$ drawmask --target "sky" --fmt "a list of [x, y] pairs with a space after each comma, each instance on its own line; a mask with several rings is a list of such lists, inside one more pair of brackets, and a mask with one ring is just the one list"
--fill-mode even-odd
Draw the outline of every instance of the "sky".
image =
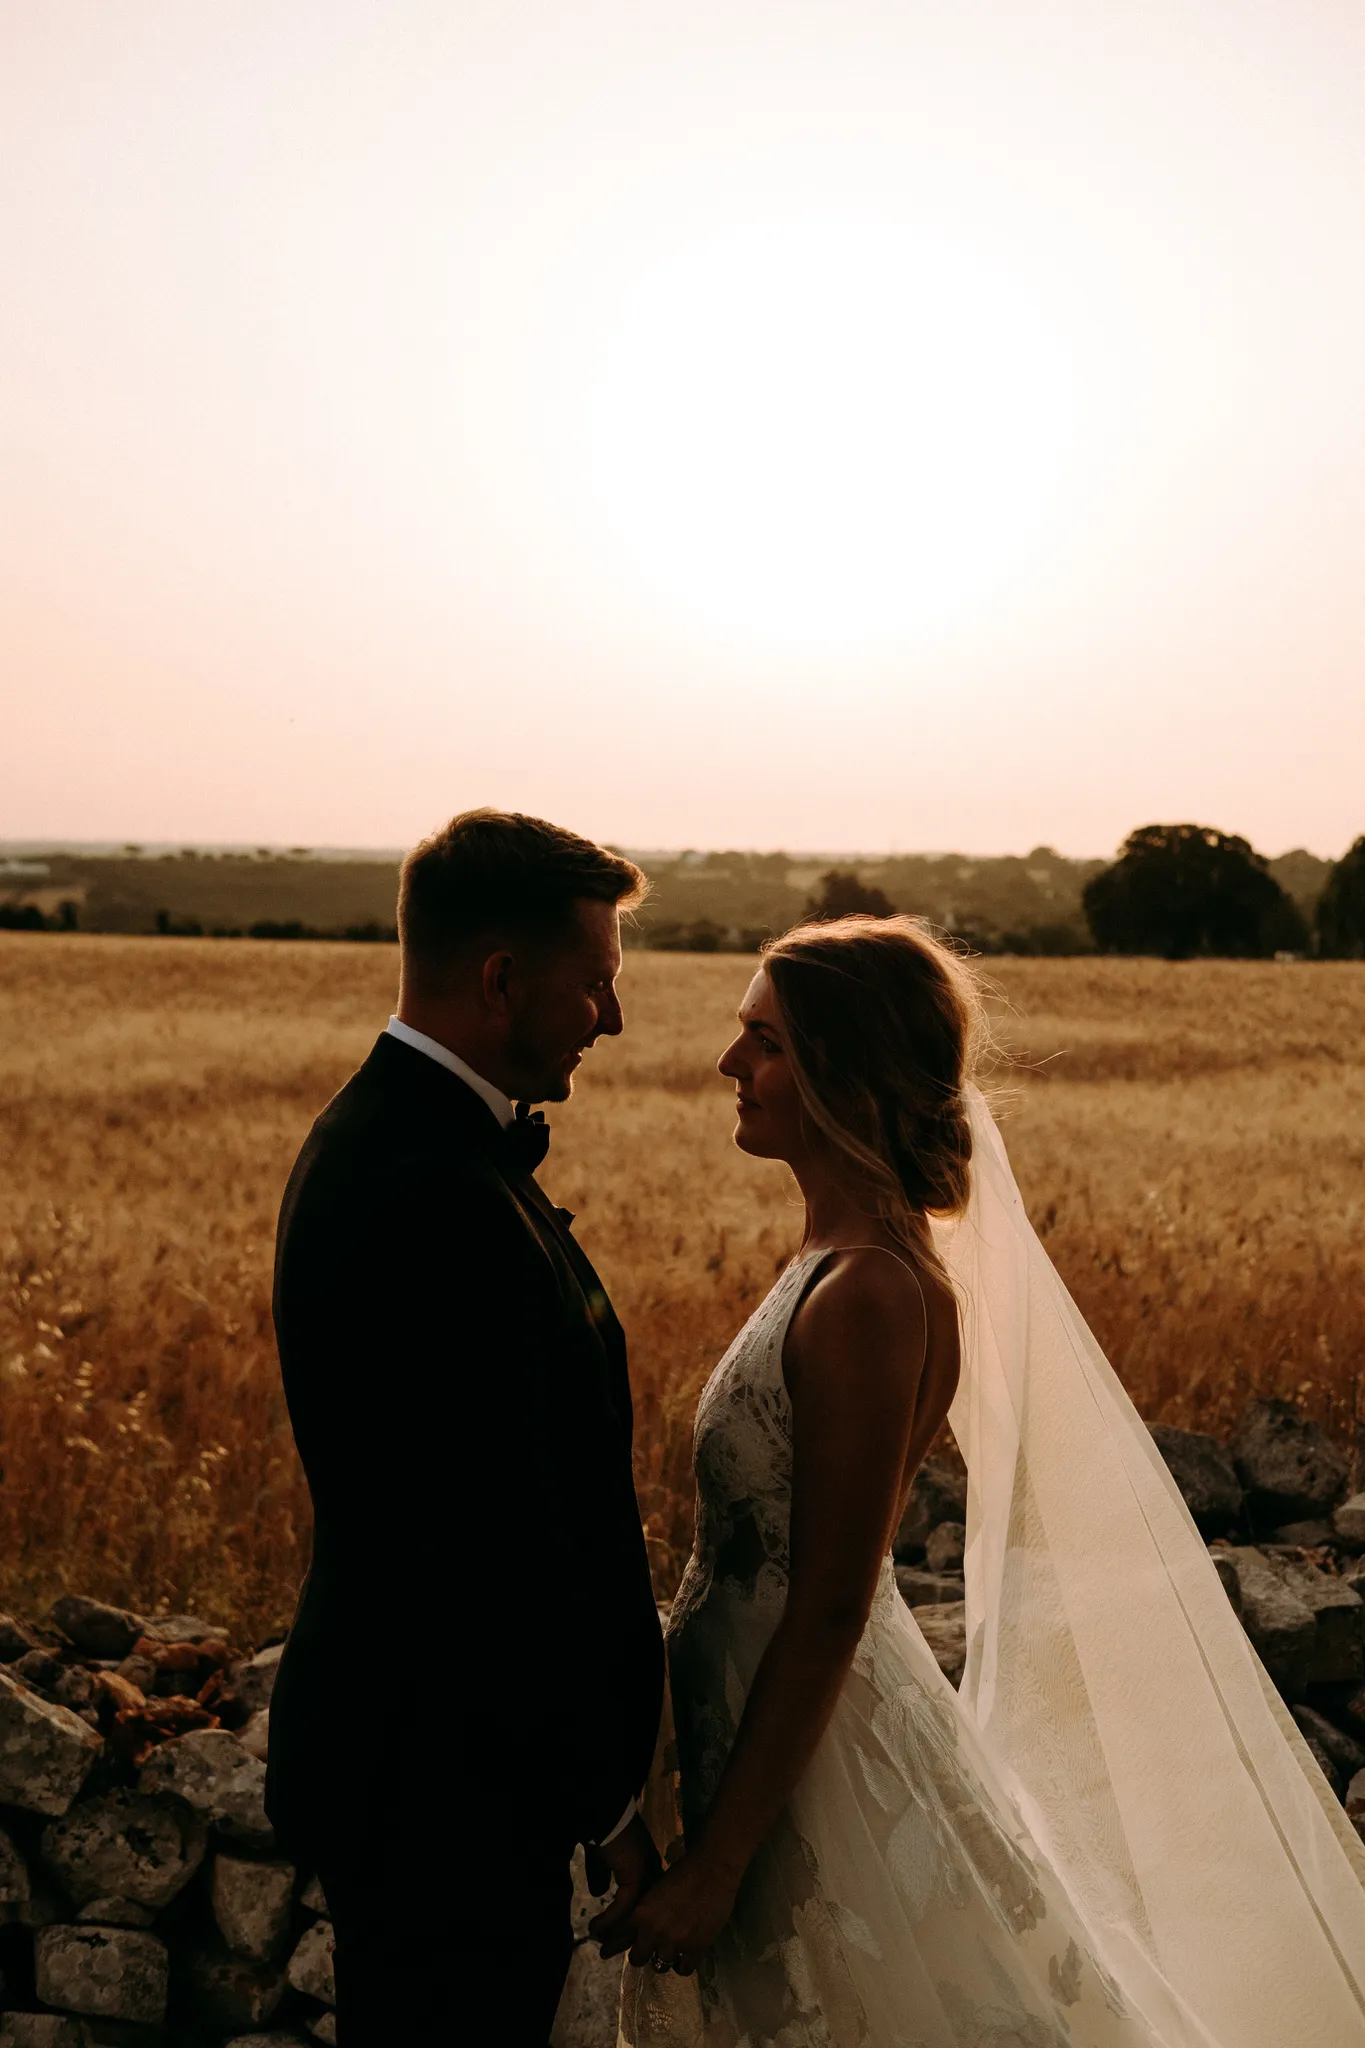
[[1365, 9], [1343, 0], [530, 0], [6, 0], [0, 28], [0, 837], [401, 846], [473, 803], [532, 811], [622, 845], [1109, 853], [1136, 824], [1187, 819], [1336, 857], [1365, 827]]

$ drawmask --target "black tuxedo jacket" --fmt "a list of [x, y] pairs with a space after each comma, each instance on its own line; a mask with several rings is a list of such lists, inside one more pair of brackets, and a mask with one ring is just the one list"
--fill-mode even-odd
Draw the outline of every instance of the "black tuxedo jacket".
[[344, 1802], [359, 1821], [398, 1801], [462, 1831], [521, 1826], [566, 1843], [609, 1832], [648, 1773], [662, 1705], [663, 1653], [631, 1471], [632, 1414], [623, 1335], [596, 1273], [533, 1178], [515, 1166], [499, 1122], [471, 1089], [432, 1059], [387, 1034], [313, 1127], [286, 1188], [278, 1236], [274, 1312], [286, 1397], [315, 1512], [312, 1561], [272, 1698], [267, 1804], [284, 1845], [304, 1853]]

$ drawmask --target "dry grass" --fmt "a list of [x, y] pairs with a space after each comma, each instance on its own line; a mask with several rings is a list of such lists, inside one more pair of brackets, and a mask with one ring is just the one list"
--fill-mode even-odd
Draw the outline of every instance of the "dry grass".
[[[396, 957], [386, 948], [0, 935], [0, 997], [5, 1013], [0, 1135], [0, 1602], [31, 1609], [67, 1586], [142, 1605], [198, 1606], [253, 1638], [283, 1625], [307, 1554], [307, 1503], [288, 1434], [268, 1326], [271, 1243], [278, 1193], [313, 1114], [365, 1052], [390, 1005]], [[1005, 1033], [1034, 1066], [1019, 1079], [1008, 1138], [1036, 1223], [1102, 1341], [1148, 1417], [1222, 1430], [1253, 1389], [1292, 1393], [1354, 1443], [1358, 1370], [1365, 1361], [1365, 967], [1012, 961], [996, 964]], [[593, 1053], [543, 1176], [602, 1269], [633, 1341], [641, 1494], [661, 1584], [669, 1585], [689, 1537], [688, 1437], [696, 1388], [795, 1242], [800, 1217], [782, 1173], [733, 1152], [728, 1094], [711, 1070], [749, 966], [736, 958], [632, 955], [625, 976], [628, 1036]]]

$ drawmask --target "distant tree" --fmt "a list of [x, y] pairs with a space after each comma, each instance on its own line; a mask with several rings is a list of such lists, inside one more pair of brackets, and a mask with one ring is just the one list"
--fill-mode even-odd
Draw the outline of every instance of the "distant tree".
[[48, 922], [40, 908], [33, 904], [18, 905], [11, 903], [0, 903], [0, 930], [21, 931], [44, 931], [48, 929]]
[[1268, 870], [1268, 864], [1244, 839], [1194, 824], [1144, 826], [1128, 836], [1115, 863], [1093, 878], [1083, 890], [1083, 908], [1097, 946], [1103, 951], [1182, 959], [1196, 956], [1265, 958], [1279, 950], [1306, 951], [1309, 935], [1302, 914]]
[[1357, 839], [1333, 869], [1317, 905], [1316, 922], [1320, 953], [1329, 958], [1365, 959], [1365, 835]]
[[808, 900], [803, 915], [808, 920], [828, 921], [852, 915], [887, 917], [895, 915], [894, 905], [880, 888], [864, 884], [854, 872], [831, 870], [820, 877], [820, 895]]

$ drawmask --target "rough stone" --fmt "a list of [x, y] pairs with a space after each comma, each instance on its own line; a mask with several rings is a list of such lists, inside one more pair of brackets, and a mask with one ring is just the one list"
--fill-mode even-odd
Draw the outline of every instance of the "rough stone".
[[265, 1765], [247, 1753], [233, 1735], [222, 1729], [200, 1729], [171, 1739], [154, 1750], [140, 1771], [139, 1788], [147, 1793], [171, 1792], [211, 1819], [224, 1836], [261, 1845], [273, 1843], [273, 1832], [264, 1808]]
[[1210, 1549], [1210, 1558], [1233, 1607], [1240, 1619], [1242, 1609], [1242, 1597], [1240, 1579], [1234, 1562], [1224, 1549]]
[[1272, 1531], [1272, 1541], [1275, 1546], [1297, 1549], [1318, 1549], [1328, 1546], [1335, 1547], [1335, 1535], [1332, 1527], [1326, 1520], [1290, 1522]]
[[116, 1926], [148, 1928], [154, 1924], [155, 1914], [152, 1909], [125, 1898], [112, 1896], [102, 1896], [80, 1907], [76, 1914], [77, 1921]]
[[917, 1566], [897, 1566], [895, 1570], [896, 1582], [902, 1597], [911, 1608], [922, 1605], [943, 1604], [963, 1601], [965, 1593], [964, 1581], [960, 1576], [935, 1573]]
[[1296, 1705], [1290, 1711], [1304, 1738], [1317, 1743], [1327, 1754], [1346, 1780], [1358, 1773], [1365, 1770], [1365, 1749], [1348, 1734], [1338, 1728], [1322, 1714], [1308, 1706]]
[[0, 1614], [0, 1664], [11, 1665], [31, 1650], [43, 1648], [39, 1637], [29, 1626], [7, 1615]]
[[143, 1622], [137, 1615], [117, 1607], [78, 1595], [67, 1595], [57, 1600], [50, 1611], [50, 1621], [84, 1656], [117, 1660], [126, 1656], [143, 1631]]
[[306, 1910], [328, 1916], [328, 1909], [324, 1892], [318, 1877], [314, 1875], [300, 1894], [300, 1903]]
[[171, 1615], [144, 1622], [140, 1630], [140, 1637], [158, 1645], [199, 1644], [212, 1640], [222, 1640], [224, 1631], [190, 1615]]
[[38, 1648], [25, 1653], [10, 1668], [14, 1677], [31, 1687], [48, 1695], [61, 1680], [66, 1669], [59, 1657], [46, 1648]]
[[618, 2022], [623, 1966], [621, 1956], [604, 1960], [595, 1942], [581, 1942], [573, 1952], [565, 1985], [550, 2035], [550, 2048], [597, 2048], [597, 2044], [614, 2040]]
[[79, 1714], [92, 1706], [96, 1697], [96, 1678], [80, 1664], [64, 1667], [51, 1689], [51, 1696], [60, 1704]]
[[103, 1746], [99, 1735], [67, 1708], [46, 1701], [0, 1669], [0, 1802], [41, 1814], [58, 1815], [66, 1812], [84, 1783]]
[[967, 1490], [966, 1476], [945, 1460], [927, 1459], [916, 1474], [906, 1508], [893, 1543], [893, 1554], [898, 1562], [915, 1562], [922, 1556], [930, 1532], [945, 1520], [965, 1523]]
[[1164, 1425], [1153, 1426], [1150, 1433], [1197, 1526], [1205, 1536], [1225, 1533], [1239, 1524], [1243, 1502], [1243, 1488], [1226, 1448], [1211, 1436]]
[[118, 1788], [81, 1803], [66, 1815], [50, 1821], [41, 1838], [42, 1862], [78, 1906], [103, 1897], [122, 1898], [157, 1911], [170, 1903], [193, 1877], [205, 1854], [206, 1830], [202, 1817], [177, 1800]]
[[308, 2023], [308, 2030], [313, 2039], [324, 2044], [324, 2048], [336, 2048], [337, 2040], [336, 2018], [334, 2013], [326, 2013]]
[[1365, 1549], [1365, 1492], [1352, 1496], [1338, 1505], [1333, 1511], [1331, 1519], [1334, 1536], [1341, 1545], [1351, 1549]]
[[1341, 1500], [1347, 1487], [1348, 1465], [1344, 1454], [1326, 1438], [1319, 1425], [1303, 1417], [1292, 1403], [1274, 1398], [1252, 1401], [1245, 1410], [1232, 1445], [1234, 1465], [1249, 1495], [1249, 1504], [1261, 1523], [1276, 1526], [1291, 1521], [1320, 1519]]
[[216, 1936], [209, 1935], [176, 1955], [176, 1982], [196, 2018], [206, 2026], [226, 2034], [264, 2027], [272, 2019], [287, 1988], [282, 1964], [233, 1956]]
[[263, 1762], [267, 1760], [269, 1731], [269, 1709], [265, 1708], [252, 1715], [249, 1721], [237, 1731], [237, 1738], [248, 1754]]
[[284, 1644], [276, 1644], [257, 1652], [242, 1668], [234, 1680], [234, 1688], [239, 1699], [251, 1716], [269, 1707]]
[[287, 1968], [288, 1981], [296, 1990], [329, 2006], [335, 2006], [334, 1937], [331, 1921], [319, 1919], [306, 1929], [290, 1958]]
[[81, 2020], [66, 2015], [11, 2012], [6, 2015], [0, 2033], [0, 2048], [87, 2048], [90, 2041], [89, 2031]]
[[1307, 1675], [1309, 1684], [1343, 1682], [1365, 1676], [1365, 1601], [1342, 1580], [1305, 1561], [1279, 1560], [1275, 1561], [1286, 1586], [1313, 1613], [1316, 1625], [1314, 1644]]
[[965, 1604], [960, 1602], [921, 1605], [912, 1609], [913, 1617], [942, 1671], [954, 1686], [959, 1684], [965, 1669], [966, 1647]]
[[211, 1707], [227, 1727], [239, 1732], [258, 1714], [268, 1709], [283, 1645], [275, 1643], [249, 1659], [230, 1660], [209, 1678], [199, 1694], [202, 1703]]
[[937, 1574], [961, 1575], [963, 1567], [966, 1533], [965, 1525], [959, 1522], [945, 1522], [938, 1525], [930, 1534], [926, 1544], [925, 1564], [928, 1571]]
[[281, 1861], [254, 1861], [222, 1853], [214, 1856], [210, 1877], [210, 1896], [215, 1920], [230, 1952], [251, 1961], [266, 1961], [278, 1955], [287, 1940], [296, 1872], [291, 1864]]
[[168, 1984], [168, 1959], [164, 1944], [150, 1933], [122, 1928], [56, 1925], [41, 1929], [35, 1940], [37, 1996], [43, 2003], [77, 2013], [157, 2024], [164, 2018]]
[[1229, 1546], [1224, 1553], [1236, 1569], [1242, 1597], [1241, 1617], [1248, 1636], [1277, 1688], [1288, 1699], [1301, 1697], [1316, 1649], [1317, 1622], [1313, 1612], [1259, 1550], [1244, 1546]]
[[157, 1665], [151, 1658], [132, 1653], [118, 1664], [114, 1675], [133, 1686], [145, 1695], [150, 1692], [157, 1678]]

